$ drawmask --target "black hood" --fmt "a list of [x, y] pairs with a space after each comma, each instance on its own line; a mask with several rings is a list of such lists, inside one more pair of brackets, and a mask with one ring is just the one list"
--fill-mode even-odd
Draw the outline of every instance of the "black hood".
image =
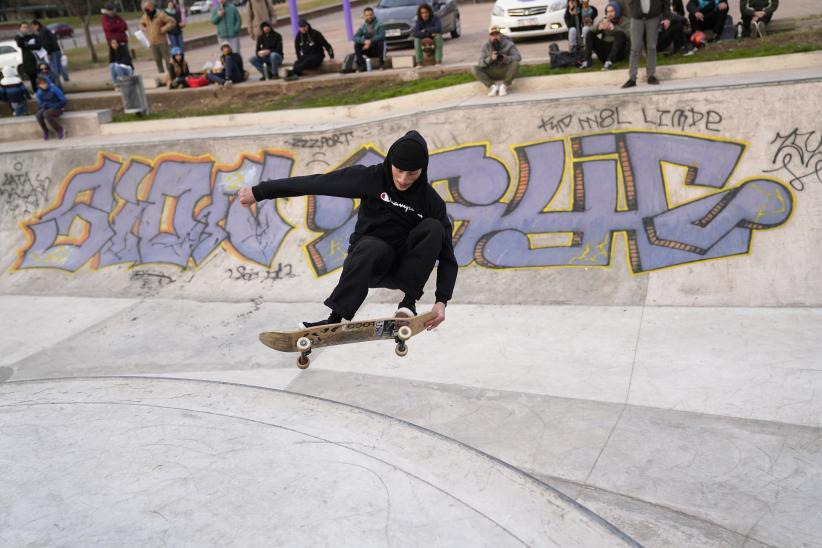
[[425, 163], [419, 178], [415, 182], [406, 192], [410, 191], [416, 188], [422, 187], [428, 184], [427, 173], [427, 169], [429, 161], [429, 156], [427, 143], [421, 134], [413, 129], [392, 144], [384, 160], [383, 165], [384, 173], [388, 181], [393, 184], [393, 177], [391, 169], [391, 160], [392, 152], [399, 143], [405, 140], [412, 140], [420, 144], [425, 152]]

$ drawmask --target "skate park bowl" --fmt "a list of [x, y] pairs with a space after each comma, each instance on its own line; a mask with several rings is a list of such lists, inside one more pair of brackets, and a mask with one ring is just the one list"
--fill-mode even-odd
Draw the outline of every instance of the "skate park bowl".
[[[796, 77], [765, 76], [743, 85], [689, 87], [559, 98], [537, 93], [496, 102], [475, 100], [349, 120], [334, 109], [307, 109], [300, 123], [191, 132], [177, 129], [82, 139], [52, 148], [25, 146], [2, 155], [0, 231], [0, 434], [0, 546], [82, 545], [389, 546], [822, 546], [822, 252], [822, 72]], [[264, 180], [382, 162], [391, 143], [411, 128], [420, 131], [430, 144], [429, 180], [447, 202], [460, 274], [445, 324], [410, 340], [408, 357], [395, 357], [391, 341], [321, 348], [304, 372], [294, 366], [296, 355], [275, 352], [256, 341], [258, 332], [287, 329], [328, 314], [322, 303], [337, 281], [359, 204], [351, 199], [297, 196], [241, 208], [236, 191]], [[374, 290], [357, 317], [382, 317], [396, 309], [398, 292]], [[417, 308], [433, 304], [434, 273]]]

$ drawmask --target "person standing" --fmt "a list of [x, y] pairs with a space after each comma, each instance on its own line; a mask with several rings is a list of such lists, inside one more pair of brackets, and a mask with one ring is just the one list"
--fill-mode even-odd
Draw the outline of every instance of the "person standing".
[[629, 78], [621, 88], [628, 88], [635, 87], [638, 74], [640, 60], [644, 49], [646, 53], [646, 73], [647, 83], [651, 85], [658, 85], [659, 81], [655, 74], [657, 57], [657, 47], [660, 25], [663, 17], [667, 18], [671, 14], [670, 0], [629, 0], [628, 8], [631, 21], [631, 34], [630, 41], [631, 45], [629, 67]]
[[167, 15], [163, 11], [157, 10], [153, 0], [144, 0], [143, 4], [144, 14], [140, 21], [140, 25], [143, 31], [147, 36], [157, 69], [160, 74], [165, 73], [164, 63], [170, 62], [170, 50], [167, 35], [169, 31], [173, 30], [176, 26], [175, 20]]
[[165, 14], [174, 19], [176, 24], [175, 28], [168, 32], [168, 36], [170, 44], [170, 48], [177, 48], [184, 50], [183, 30], [182, 30], [185, 25], [185, 9], [179, 7], [174, 0], [169, 0], [166, 9], [164, 10]]
[[327, 173], [264, 181], [253, 187], [242, 187], [238, 193], [239, 202], [246, 208], [261, 200], [309, 195], [336, 196], [361, 200], [353, 233], [338, 284], [324, 303], [331, 310], [328, 318], [313, 322], [303, 322], [304, 327], [315, 327], [352, 319], [366, 298], [370, 288], [379, 287], [403, 291], [395, 317], [411, 317], [416, 315], [416, 302], [422, 297], [425, 284], [433, 270], [437, 268], [435, 300], [432, 310], [437, 315], [425, 325], [430, 331], [444, 321], [447, 302], [451, 299], [459, 270], [452, 242], [452, 226], [447, 213], [446, 204], [429, 182], [427, 171], [429, 160], [427, 144], [418, 132], [410, 131], [391, 145], [384, 161], [372, 166], [355, 165]]
[[54, 130], [60, 140], [66, 136], [65, 130], [57, 120], [63, 113], [67, 102], [65, 96], [61, 90], [50, 82], [45, 76], [39, 76], [36, 81], [37, 85], [36, 98], [38, 102], [38, 110], [36, 114], [36, 118], [43, 132], [44, 141], [50, 138], [49, 125]]
[[247, 11], [247, 21], [249, 33], [252, 39], [256, 41], [258, 39], [263, 23], [268, 22], [273, 30], [277, 23], [277, 19], [276, 10], [271, 0], [249, 0]]
[[35, 52], [39, 51], [41, 47], [40, 41], [36, 34], [32, 32], [28, 23], [22, 23], [20, 27], [20, 31], [15, 37], [15, 41], [22, 54], [22, 63], [21, 65], [22, 71], [28, 78], [32, 89], [32, 93], [36, 93], [37, 89], [36, 81], [38, 70], [38, 58]]
[[62, 88], [61, 81], [61, 74], [67, 74], [62, 65], [62, 51], [56, 36], [38, 20], [34, 19], [31, 23], [32, 31], [37, 34], [41, 45], [48, 55], [47, 61], [52, 73], [53, 83], [57, 86]]
[[371, 58], [378, 58], [380, 63], [380, 69], [383, 65], [383, 57], [385, 36], [383, 26], [376, 17], [372, 8], [366, 7], [363, 12], [364, 22], [354, 35], [355, 53], [357, 67], [359, 71], [366, 71], [366, 64], [364, 56]]
[[[521, 59], [520, 53], [511, 39], [502, 35], [498, 26], [492, 25], [489, 29], [489, 37], [482, 49], [479, 64], [473, 68], [474, 76], [489, 89], [488, 96], [504, 96], [508, 94], [508, 89], [511, 85], [516, 75]], [[502, 79], [502, 83], [496, 83]]]
[[211, 21], [217, 28], [218, 41], [221, 43], [228, 42], [231, 46], [233, 53], [240, 54], [240, 34], [242, 22], [240, 13], [231, 0], [219, 0], [219, 6], [216, 10], [212, 10]]
[[[123, 62], [123, 55], [117, 53], [122, 45], [128, 52], [128, 24], [121, 16], [116, 13], [115, 6], [112, 2], [107, 2], [101, 12], [101, 25], [103, 29], [107, 44], [109, 44], [109, 64], [118, 63]], [[129, 53], [127, 65], [131, 65], [131, 58]]]
[[256, 42], [255, 55], [251, 57], [250, 64], [256, 68], [262, 75], [261, 80], [271, 79], [279, 79], [279, 68], [283, 60], [283, 47], [281, 35], [274, 30], [269, 22], [265, 21], [260, 24], [261, 33], [257, 37]]
[[322, 64], [325, 56], [325, 51], [327, 51], [330, 58], [334, 59], [334, 52], [331, 45], [320, 32], [312, 28], [310, 24], [304, 19], [299, 20], [299, 31], [295, 39], [295, 47], [297, 59], [291, 70], [288, 71], [285, 80], [290, 81], [297, 80], [302, 73], [307, 69], [315, 68]]

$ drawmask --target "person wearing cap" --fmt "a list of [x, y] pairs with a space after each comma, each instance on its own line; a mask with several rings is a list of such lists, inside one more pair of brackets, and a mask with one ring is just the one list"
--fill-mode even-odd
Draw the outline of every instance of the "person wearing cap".
[[168, 72], [167, 85], [168, 89], [184, 88], [188, 87], [187, 78], [192, 75], [182, 49], [174, 46], [171, 50], [171, 60], [168, 66]]
[[[489, 38], [482, 47], [479, 64], [473, 68], [474, 76], [489, 89], [488, 96], [505, 96], [515, 77], [521, 60], [521, 54], [511, 39], [506, 36], [502, 35], [498, 26], [492, 25], [489, 29]], [[501, 84], [496, 82], [502, 80]]]
[[669, 16], [671, 12], [670, 0], [629, 0], [628, 7], [631, 23], [629, 74], [629, 78], [621, 88], [628, 88], [635, 87], [637, 78], [640, 60], [644, 46], [646, 57], [646, 74], [647, 84], [658, 85], [659, 81], [655, 74], [657, 55], [657, 47], [659, 32], [663, 18]]
[[[118, 57], [122, 62], [122, 55], [118, 56], [114, 54], [121, 46], [125, 46], [126, 51], [128, 51], [128, 24], [121, 16], [116, 13], [115, 6], [112, 2], [107, 2], [101, 10], [101, 25], [103, 29], [107, 44], [109, 44], [109, 64], [115, 63], [115, 57]], [[131, 65], [131, 58], [129, 53], [128, 63], [125, 64]], [[113, 42], [116, 42], [116, 47]]]
[[208, 80], [223, 86], [230, 86], [235, 83], [240, 83], [247, 79], [248, 74], [243, 67], [243, 61], [240, 55], [233, 51], [230, 43], [225, 42], [221, 44], [221, 50], [222, 54], [219, 60], [215, 65], [215, 70], [205, 75]]
[[297, 79], [305, 70], [318, 67], [323, 62], [326, 50], [332, 60], [334, 57], [334, 52], [332, 47], [320, 32], [312, 28], [310, 24], [304, 19], [300, 19], [299, 24], [299, 31], [295, 39], [295, 48], [297, 59], [293, 65], [292, 69], [287, 72], [286, 81], [292, 81]]
[[249, 0], [247, 6], [246, 21], [247, 19], [248, 30], [252, 40], [257, 40], [262, 30], [262, 23], [268, 22], [274, 28], [277, 22], [277, 16], [275, 7], [271, 0]]
[[31, 95], [19, 77], [16, 68], [11, 66], [7, 66], [2, 68], [2, 79], [0, 79], [0, 100], [8, 102], [14, 116], [25, 116], [27, 112], [26, 100], [31, 99]]
[[62, 66], [62, 51], [57, 38], [53, 32], [42, 24], [39, 20], [36, 19], [31, 21], [31, 25], [33, 32], [37, 34], [40, 44], [46, 52], [48, 57], [48, 64], [51, 70], [52, 76], [52, 82], [59, 87], [61, 87], [61, 75], [65, 76], [66, 81], [69, 81], [66, 69]]
[[279, 79], [279, 68], [283, 60], [283, 44], [281, 35], [273, 29], [271, 24], [267, 21], [263, 21], [260, 25], [260, 32], [256, 40], [255, 55], [251, 57], [250, 64], [256, 68], [261, 74], [261, 80], [274, 79]]
[[631, 20], [622, 16], [622, 8], [619, 2], [613, 1], [606, 6], [604, 19], [596, 25], [595, 29], [586, 35], [583, 55], [584, 59], [580, 69], [592, 67], [593, 53], [603, 62], [603, 70], [611, 70], [615, 62], [622, 60], [627, 54], [630, 47]]
[[232, 0], [219, 0], [219, 6], [211, 11], [211, 21], [217, 28], [218, 42], [228, 42], [231, 46], [233, 52], [237, 54], [241, 53], [240, 44], [240, 35], [242, 23], [240, 12], [233, 3]]
[[67, 101], [65, 96], [61, 90], [50, 82], [45, 76], [38, 76], [36, 81], [37, 85], [36, 98], [38, 102], [38, 110], [36, 114], [36, 118], [43, 132], [44, 141], [50, 138], [49, 125], [54, 130], [60, 140], [66, 136], [65, 130], [57, 120], [63, 114]]
[[429, 182], [427, 172], [429, 157], [426, 141], [417, 131], [410, 131], [392, 144], [384, 161], [373, 166], [355, 165], [327, 173], [264, 181], [253, 187], [242, 187], [237, 195], [241, 204], [247, 207], [262, 200], [308, 195], [334, 196], [361, 200], [356, 223], [338, 284], [324, 303], [331, 311], [328, 318], [315, 322], [302, 322], [306, 328], [352, 319], [367, 296], [369, 288], [379, 287], [399, 290], [404, 292], [396, 313], [398, 317], [416, 316], [416, 302], [422, 297], [424, 286], [435, 266], [437, 270], [434, 311], [437, 316], [425, 325], [431, 330], [444, 321], [446, 304], [451, 299], [457, 278], [458, 266], [452, 244], [452, 226], [443, 200]]
[[140, 27], [147, 36], [157, 69], [160, 74], [164, 73], [164, 63], [170, 62], [170, 50], [167, 37], [168, 32], [176, 27], [176, 21], [161, 10], [157, 10], [153, 0], [144, 0], [143, 5], [144, 14], [140, 21]]

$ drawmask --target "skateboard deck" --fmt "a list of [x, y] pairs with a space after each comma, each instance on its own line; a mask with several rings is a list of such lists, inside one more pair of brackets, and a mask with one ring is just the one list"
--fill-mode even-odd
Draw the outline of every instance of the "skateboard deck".
[[281, 352], [299, 352], [300, 356], [297, 361], [298, 368], [307, 368], [310, 362], [308, 355], [315, 348], [375, 340], [391, 339], [396, 342], [395, 353], [402, 357], [408, 353], [407, 340], [425, 329], [425, 323], [436, 317], [436, 312], [430, 312], [413, 317], [391, 317], [330, 324], [288, 332], [261, 332], [258, 339], [265, 345]]

